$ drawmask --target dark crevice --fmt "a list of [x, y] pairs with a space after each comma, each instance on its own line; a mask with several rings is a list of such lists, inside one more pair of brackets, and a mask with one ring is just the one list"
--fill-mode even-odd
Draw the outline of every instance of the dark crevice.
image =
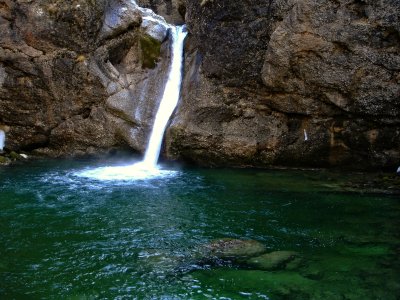
[[122, 42], [109, 49], [109, 55], [108, 59], [114, 66], [119, 65], [126, 56], [132, 46], [133, 42], [127, 40], [123, 40]]

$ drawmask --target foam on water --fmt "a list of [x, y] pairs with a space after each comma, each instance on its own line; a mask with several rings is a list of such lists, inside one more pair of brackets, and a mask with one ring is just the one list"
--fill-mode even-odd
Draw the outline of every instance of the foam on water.
[[5, 144], [5, 133], [4, 131], [0, 129], [0, 151], [3, 151]]
[[114, 166], [102, 167], [76, 172], [74, 175], [81, 177], [85, 177], [94, 179], [99, 180], [124, 180], [128, 181], [135, 180], [144, 180], [173, 177], [175, 176], [180, 172], [172, 170], [166, 170], [159, 168], [149, 168], [141, 163], [136, 163], [138, 164], [123, 166]]

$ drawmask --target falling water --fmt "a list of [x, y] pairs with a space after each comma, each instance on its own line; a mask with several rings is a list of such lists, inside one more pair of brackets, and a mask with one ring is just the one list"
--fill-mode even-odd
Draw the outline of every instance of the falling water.
[[4, 131], [0, 129], [0, 151], [3, 151], [5, 144], [5, 133]]
[[183, 43], [187, 34], [185, 26], [170, 26], [170, 35], [172, 39], [172, 55], [170, 71], [161, 101], [155, 119], [145, 154], [144, 159], [140, 162], [129, 166], [109, 167], [98, 168], [77, 173], [78, 176], [89, 177], [101, 180], [131, 180], [146, 179], [158, 177], [165, 177], [172, 176], [177, 173], [176, 171], [162, 170], [157, 167], [157, 163], [160, 151], [164, 133], [170, 117], [174, 110], [179, 99], [182, 76], [181, 72], [182, 68], [183, 54]]
[[182, 62], [183, 42], [187, 33], [184, 26], [171, 26], [172, 48], [172, 55], [171, 68], [165, 88], [155, 120], [148, 144], [144, 159], [142, 163], [145, 167], [150, 168], [156, 167], [159, 155], [163, 137], [168, 121], [176, 106], [179, 99], [182, 74], [181, 76]]

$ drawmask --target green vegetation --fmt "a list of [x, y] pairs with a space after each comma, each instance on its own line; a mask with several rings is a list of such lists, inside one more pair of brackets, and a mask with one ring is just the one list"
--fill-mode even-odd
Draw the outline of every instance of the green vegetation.
[[155, 39], [150, 36], [143, 34], [142, 34], [139, 39], [141, 55], [142, 67], [145, 68], [154, 68], [159, 59], [160, 55], [161, 47], [161, 43]]

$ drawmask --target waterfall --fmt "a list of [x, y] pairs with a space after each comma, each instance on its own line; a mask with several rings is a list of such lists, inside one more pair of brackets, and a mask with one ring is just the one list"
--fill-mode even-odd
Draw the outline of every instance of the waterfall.
[[172, 49], [171, 64], [167, 82], [165, 86], [164, 92], [156, 115], [143, 161], [139, 163], [142, 168], [148, 169], [155, 168], [157, 165], [158, 158], [160, 154], [161, 145], [168, 122], [178, 102], [181, 88], [182, 76], [183, 46], [183, 42], [187, 34], [185, 26], [171, 26]]
[[0, 151], [3, 151], [5, 144], [5, 133], [4, 131], [0, 129]]
[[169, 120], [176, 106], [179, 99], [182, 78], [183, 48], [183, 43], [187, 34], [185, 26], [170, 26], [171, 48], [171, 62], [167, 82], [163, 94], [155, 119], [150, 137], [147, 146], [144, 158], [141, 162], [136, 163], [132, 165], [115, 167], [103, 167], [84, 171], [76, 173], [77, 176], [88, 177], [103, 180], [146, 180], [152, 178], [163, 178], [176, 175], [177, 171], [169, 170], [164, 170], [157, 168], [157, 163], [165, 130]]

